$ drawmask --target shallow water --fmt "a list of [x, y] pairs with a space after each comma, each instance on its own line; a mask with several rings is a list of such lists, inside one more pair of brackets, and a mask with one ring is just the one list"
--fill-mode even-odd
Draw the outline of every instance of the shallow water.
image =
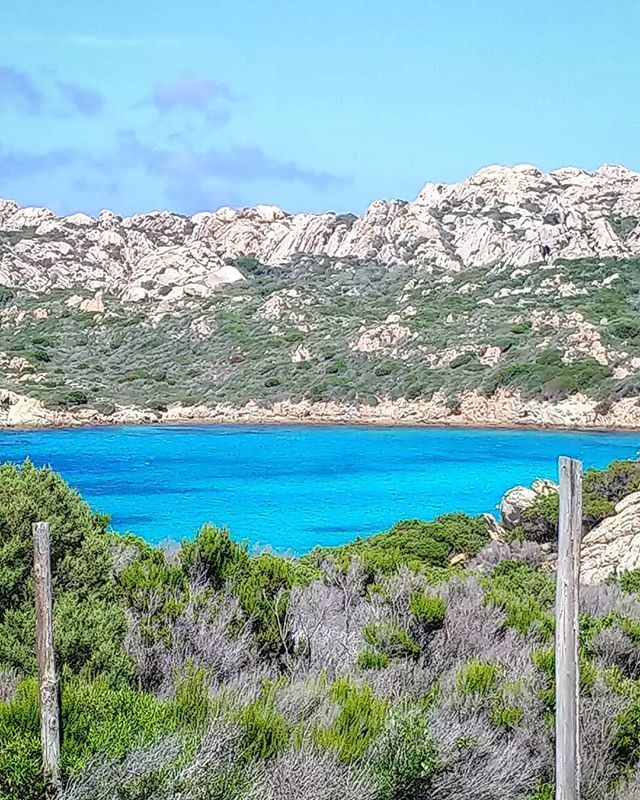
[[491, 512], [507, 487], [542, 477], [555, 478], [559, 454], [582, 459], [586, 466], [604, 466], [614, 459], [635, 457], [640, 449], [640, 434], [409, 428], [250, 426], [153, 426], [19, 431], [0, 431], [0, 460], [20, 461], [28, 455], [37, 465], [50, 464], [89, 501], [93, 508], [111, 514], [113, 529], [133, 532], [154, 543], [191, 537], [204, 521], [227, 526], [236, 539], [246, 539], [250, 544], [303, 553], [318, 544], [333, 545], [385, 529], [402, 518], [431, 518], [446, 511]]

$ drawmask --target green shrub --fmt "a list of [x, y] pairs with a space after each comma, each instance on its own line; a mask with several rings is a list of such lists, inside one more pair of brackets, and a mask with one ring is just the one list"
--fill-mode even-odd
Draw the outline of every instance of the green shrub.
[[498, 368], [494, 374], [494, 387], [501, 386], [519, 389], [529, 396], [541, 395], [544, 399], [560, 399], [577, 392], [589, 392], [601, 388], [603, 381], [610, 375], [610, 370], [592, 358], [586, 356], [576, 359], [568, 365], [563, 362], [563, 353], [559, 350], [546, 350], [536, 354], [534, 359], [523, 362], [511, 361]]
[[522, 515], [521, 526], [527, 539], [540, 542], [556, 541], [559, 509], [559, 497], [557, 493], [540, 494], [531, 506], [525, 509]]
[[380, 623], [368, 623], [363, 630], [363, 637], [365, 641], [379, 652], [386, 655], [390, 658], [414, 658], [420, 655], [421, 649], [404, 628], [393, 622], [388, 621]]
[[427, 796], [431, 778], [438, 769], [437, 749], [430, 732], [426, 717], [417, 710], [407, 711], [397, 710], [389, 719], [383, 732], [373, 748], [371, 772], [378, 790], [380, 800], [410, 800]]
[[383, 729], [385, 724], [387, 707], [384, 701], [376, 697], [368, 685], [357, 686], [345, 678], [335, 682], [331, 688], [329, 695], [331, 701], [338, 704], [340, 710], [333, 722], [327, 727], [317, 732], [317, 738], [320, 745], [326, 748], [335, 750], [341, 760], [347, 763], [353, 763], [363, 756], [373, 741]]
[[590, 529], [607, 517], [612, 516], [615, 512], [615, 504], [607, 499], [590, 494], [584, 494], [583, 499], [583, 524], [585, 531]]
[[267, 686], [259, 698], [242, 709], [238, 717], [243, 733], [242, 748], [243, 758], [248, 761], [256, 760], [265, 761], [275, 756], [288, 745], [292, 731], [285, 719], [276, 712], [274, 701], [274, 686]]
[[640, 461], [614, 461], [605, 470], [589, 469], [584, 473], [583, 490], [585, 494], [598, 496], [615, 504], [629, 494], [640, 489]]
[[492, 716], [492, 720], [495, 725], [506, 730], [512, 730], [518, 726], [523, 716], [523, 711], [522, 707], [518, 706], [499, 704], [494, 710]]
[[462, 696], [475, 695], [488, 695], [496, 688], [498, 677], [498, 666], [492, 663], [486, 662], [476, 658], [468, 662], [462, 666], [458, 673], [456, 683], [457, 688]]
[[614, 756], [618, 764], [624, 768], [629, 768], [637, 764], [640, 760], [640, 700], [635, 700], [624, 712], [619, 715], [616, 721], [616, 731], [614, 743]]
[[555, 597], [555, 585], [553, 580], [524, 562], [516, 560], [506, 560], [499, 563], [490, 578], [484, 580], [485, 596], [488, 602], [502, 609], [506, 615], [505, 623], [525, 636], [533, 629], [546, 638], [553, 634], [554, 625], [552, 616]]
[[56, 639], [60, 648], [59, 667], [77, 671], [97, 669], [113, 658], [123, 667], [123, 660], [116, 655], [123, 641], [124, 616], [115, 603], [117, 588], [111, 571], [112, 559], [110, 536], [106, 531], [107, 518], [93, 513], [87, 504], [56, 474], [47, 468], [39, 469], [26, 461], [22, 466], [7, 464], [0, 466], [0, 662], [30, 675], [35, 669], [35, 630], [33, 604], [32, 562], [33, 556], [32, 523], [45, 519], [51, 524], [53, 588], [56, 600]]
[[184, 541], [181, 547], [180, 556], [183, 567], [188, 570], [201, 568], [204, 572], [209, 583], [214, 590], [218, 590], [240, 569], [246, 568], [249, 560], [246, 550], [246, 545], [238, 544], [232, 539], [228, 530], [205, 524], [200, 530], [193, 541]]
[[443, 515], [428, 523], [418, 520], [400, 522], [388, 531], [335, 548], [316, 548], [309, 557], [318, 563], [330, 557], [344, 570], [355, 559], [361, 562], [371, 580], [379, 573], [389, 574], [404, 565], [416, 570], [432, 567], [447, 567], [450, 558], [457, 553], [475, 554], [490, 540], [485, 520], [480, 516], [472, 518], [464, 514], [455, 513]]
[[619, 582], [621, 588], [625, 593], [632, 594], [636, 594], [640, 593], [640, 569], [636, 569], [620, 575]]
[[609, 324], [608, 328], [612, 335], [624, 341], [634, 341], [640, 337], [640, 322], [634, 317], [629, 317], [622, 319], [616, 319]]
[[388, 654], [379, 652], [371, 648], [366, 648], [358, 654], [357, 664], [361, 668], [367, 670], [378, 670], [386, 668], [390, 663], [390, 658]]
[[291, 562], [283, 558], [269, 554], [264, 554], [246, 561], [243, 569], [237, 571], [234, 580], [235, 590], [242, 607], [252, 625], [257, 641], [265, 654], [277, 655], [283, 652], [287, 643], [282, 641], [283, 631], [281, 625], [285, 616], [291, 588], [298, 579], [296, 566]]
[[456, 369], [463, 366], [467, 365], [475, 359], [477, 360], [474, 353], [470, 352], [464, 352], [453, 358], [449, 364], [450, 369]]
[[413, 595], [410, 600], [410, 610], [420, 625], [428, 632], [432, 632], [442, 627], [446, 617], [447, 607], [445, 601], [440, 597], [422, 592], [418, 592]]
[[[61, 701], [63, 737], [61, 755], [61, 767], [63, 776], [75, 774], [95, 755], [102, 754], [108, 758], [119, 758], [137, 747], [173, 730], [176, 726], [172, 701], [163, 704], [151, 695], [125, 687], [113, 690], [103, 680], [90, 683], [73, 680], [62, 683]], [[44, 792], [40, 767], [41, 752], [39, 738], [38, 691], [36, 679], [29, 679], [21, 684], [14, 699], [7, 703], [0, 702], [0, 797], [7, 800], [42, 800]]]

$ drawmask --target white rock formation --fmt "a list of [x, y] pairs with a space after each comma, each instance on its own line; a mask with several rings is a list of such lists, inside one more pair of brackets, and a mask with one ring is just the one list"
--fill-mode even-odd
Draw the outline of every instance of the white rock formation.
[[603, 520], [584, 536], [581, 549], [581, 581], [586, 584], [601, 583], [612, 575], [617, 575], [640, 568], [640, 492], [636, 492], [626, 497], [616, 505], [614, 515]]
[[[161, 302], [167, 305], [210, 294], [243, 278], [242, 269], [234, 265], [235, 258], [251, 256], [266, 265], [283, 264], [300, 255], [375, 259], [386, 265], [406, 264], [428, 272], [456, 270], [499, 262], [521, 269], [549, 257], [568, 258], [640, 255], [640, 174], [618, 166], [604, 166], [592, 173], [570, 167], [545, 174], [533, 166], [487, 167], [459, 184], [427, 184], [414, 202], [376, 200], [361, 217], [331, 213], [291, 215], [272, 205], [237, 210], [225, 208], [188, 217], [166, 211], [123, 218], [104, 210], [96, 220], [82, 213], [58, 218], [47, 208], [21, 208], [10, 200], [0, 200], [0, 242], [10, 234], [0, 251], [0, 278], [4, 283], [36, 290], [81, 286], [113, 292], [128, 302]], [[557, 287], [552, 280], [541, 292], [567, 294], [576, 291], [569, 283]], [[618, 232], [620, 219], [625, 219], [625, 234]], [[490, 306], [490, 297], [478, 301]], [[473, 291], [472, 283], [464, 291]]]
[[501, 522], [505, 529], [512, 530], [520, 524], [524, 512], [542, 495], [558, 492], [558, 487], [549, 480], [538, 479], [533, 482], [532, 487], [516, 486], [508, 490], [501, 500], [499, 507]]

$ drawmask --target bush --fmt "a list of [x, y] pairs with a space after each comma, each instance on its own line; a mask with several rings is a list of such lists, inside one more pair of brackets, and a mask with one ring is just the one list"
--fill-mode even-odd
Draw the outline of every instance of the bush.
[[390, 658], [388, 654], [379, 652], [371, 648], [366, 648], [359, 653], [357, 661], [359, 668], [367, 670], [378, 670], [386, 668], [390, 663]]
[[318, 731], [317, 736], [319, 744], [325, 748], [335, 750], [342, 762], [353, 763], [363, 756], [372, 742], [384, 728], [386, 716], [386, 703], [375, 696], [369, 686], [357, 686], [345, 678], [337, 681], [332, 686], [329, 694], [330, 700], [339, 706], [338, 714], [332, 723], [327, 727]]
[[282, 623], [285, 617], [291, 589], [297, 579], [296, 567], [289, 560], [269, 554], [265, 554], [246, 561], [243, 569], [237, 571], [234, 581], [235, 590], [240, 603], [252, 626], [256, 639], [264, 654], [276, 656], [283, 653], [287, 648], [287, 642], [283, 640], [283, 632]]
[[627, 318], [615, 320], [609, 324], [608, 328], [612, 335], [624, 341], [634, 341], [640, 337], [640, 322], [635, 318], [629, 317]]
[[418, 622], [423, 628], [425, 632], [430, 633], [442, 627], [446, 616], [447, 608], [445, 601], [440, 597], [422, 592], [413, 594], [410, 600], [410, 610]]
[[[63, 736], [61, 755], [61, 769], [64, 776], [75, 774], [97, 753], [110, 758], [118, 758], [139, 746], [175, 728], [174, 704], [170, 702], [163, 704], [150, 695], [128, 688], [112, 689], [103, 681], [87, 683], [75, 680], [63, 682], [61, 699]], [[42, 800], [45, 794], [40, 766], [41, 754], [39, 737], [38, 690], [35, 678], [22, 683], [15, 698], [7, 704], [0, 703], [0, 797], [18, 800]]]
[[388, 531], [335, 548], [316, 548], [309, 557], [319, 563], [327, 558], [333, 559], [344, 571], [355, 558], [362, 563], [371, 581], [377, 573], [389, 574], [404, 565], [416, 571], [430, 567], [446, 567], [451, 557], [457, 553], [475, 554], [490, 540], [485, 520], [480, 516], [473, 518], [456, 513], [443, 515], [428, 523], [417, 520], [400, 522]]
[[640, 461], [614, 461], [605, 470], [587, 469], [584, 476], [583, 489], [585, 494], [597, 496], [615, 504], [621, 500], [627, 495], [640, 489]]
[[525, 637], [532, 629], [545, 638], [552, 635], [554, 622], [552, 614], [555, 597], [555, 584], [550, 578], [522, 561], [514, 560], [504, 560], [498, 564], [491, 577], [484, 582], [487, 601], [500, 608], [505, 612], [505, 623]]
[[559, 510], [559, 494], [553, 493], [539, 495], [531, 506], [525, 510], [522, 516], [521, 523], [525, 538], [538, 542], [556, 542]]
[[619, 581], [621, 589], [626, 593], [631, 594], [640, 594], [640, 569], [636, 569], [628, 572], [620, 576]]
[[[640, 487], [640, 466], [638, 462], [622, 461], [613, 463], [603, 470], [589, 469], [585, 472], [583, 486], [583, 528], [585, 532], [591, 529], [601, 521], [615, 512], [615, 504], [625, 496]], [[531, 506], [524, 511], [521, 522], [521, 532], [525, 538], [540, 542], [556, 542], [557, 536], [559, 497], [557, 493], [552, 493], [539, 495]]]
[[290, 725], [276, 712], [273, 695], [274, 686], [267, 686], [263, 693], [259, 698], [242, 709], [238, 717], [243, 734], [241, 745], [244, 759], [248, 761], [256, 760], [265, 761], [274, 757], [286, 747], [291, 735]]
[[462, 696], [475, 695], [489, 695], [496, 687], [498, 676], [498, 668], [496, 664], [484, 662], [479, 659], [473, 659], [461, 667], [456, 680], [456, 685], [458, 690]]
[[577, 392], [589, 392], [601, 388], [603, 381], [610, 375], [610, 370], [592, 358], [583, 356], [566, 365], [562, 360], [563, 354], [560, 350], [546, 350], [536, 355], [534, 359], [526, 362], [510, 362], [498, 368], [494, 374], [494, 385], [519, 389], [529, 396], [539, 395], [546, 399], [561, 399]]
[[617, 725], [614, 746], [614, 756], [618, 764], [624, 768], [632, 767], [640, 761], [640, 701], [636, 700], [628, 709], [618, 716], [616, 721]]
[[112, 560], [110, 537], [106, 532], [107, 518], [93, 513], [87, 504], [56, 474], [47, 468], [38, 469], [27, 461], [20, 467], [10, 464], [0, 465], [0, 662], [18, 669], [26, 675], [35, 671], [35, 628], [31, 573], [33, 556], [32, 523], [46, 519], [51, 525], [53, 587], [56, 598], [56, 639], [60, 648], [60, 667], [74, 671], [93, 670], [99, 664], [106, 666], [112, 656], [121, 667], [123, 661], [116, 657], [124, 635], [124, 618], [115, 601], [117, 589], [111, 570]]
[[420, 655], [420, 647], [410, 636], [406, 630], [396, 623], [388, 621], [387, 622], [367, 624], [363, 630], [363, 637], [365, 641], [379, 652], [391, 658], [403, 658], [416, 657]]
[[380, 737], [373, 748], [371, 762], [371, 771], [379, 793], [380, 800], [418, 800], [427, 795], [431, 777], [438, 767], [437, 751], [426, 718], [417, 708], [407, 712], [400, 710], [392, 715]]
[[228, 530], [205, 524], [200, 530], [193, 541], [184, 541], [181, 547], [180, 556], [183, 567], [189, 571], [203, 571], [206, 578], [212, 589], [218, 590], [239, 570], [247, 567], [249, 560], [246, 550], [246, 545], [241, 545], [232, 540]]

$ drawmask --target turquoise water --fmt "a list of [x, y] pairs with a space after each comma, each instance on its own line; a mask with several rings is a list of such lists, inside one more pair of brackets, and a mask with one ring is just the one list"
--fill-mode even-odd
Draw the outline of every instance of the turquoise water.
[[557, 457], [562, 454], [582, 459], [586, 466], [604, 466], [615, 458], [635, 457], [640, 447], [640, 434], [584, 433], [522, 431], [344, 427], [154, 426], [25, 431], [0, 431], [0, 460], [19, 461], [28, 456], [37, 464], [51, 464], [98, 510], [111, 514], [114, 529], [137, 533], [153, 543], [191, 537], [205, 521], [229, 527], [236, 539], [302, 553], [317, 544], [332, 545], [385, 529], [402, 518], [431, 518], [446, 511], [491, 512], [505, 490], [516, 483], [528, 483], [538, 476], [555, 478]]

